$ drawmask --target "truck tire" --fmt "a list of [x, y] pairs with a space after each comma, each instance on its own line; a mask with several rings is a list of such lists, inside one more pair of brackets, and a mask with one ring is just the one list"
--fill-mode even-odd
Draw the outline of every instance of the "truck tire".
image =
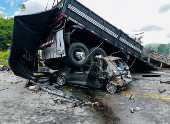
[[95, 48], [91, 48], [89, 51], [90, 53], [90, 57], [89, 57], [91, 62], [94, 62], [92, 61], [97, 62], [98, 61], [96, 57], [101, 55], [101, 57], [105, 57], [106, 55], [105, 51], [101, 48], [93, 47]]
[[73, 43], [73, 45], [72, 43], [67, 51], [67, 56], [65, 60], [66, 61], [67, 61], [66, 63], [68, 63], [69, 60], [70, 65], [69, 63], [68, 66], [72, 65], [74, 66], [81, 67], [85, 65], [89, 60], [89, 57], [87, 57], [89, 54], [89, 52], [87, 48], [84, 44], [80, 43]]

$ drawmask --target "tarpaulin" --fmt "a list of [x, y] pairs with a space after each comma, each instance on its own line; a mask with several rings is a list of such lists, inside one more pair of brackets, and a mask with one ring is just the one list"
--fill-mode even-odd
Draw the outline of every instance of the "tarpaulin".
[[48, 11], [43, 12], [29, 15], [17, 16], [14, 17], [13, 31], [12, 33], [11, 52], [10, 57], [13, 58], [18, 58], [22, 56], [25, 52], [26, 49], [33, 57], [37, 52], [39, 47], [39, 46], [44, 43], [47, 36], [47, 31], [52, 23], [53, 19], [54, 20], [56, 13], [57, 15], [58, 10], [59, 9], [55, 8]]
[[[50, 25], [52, 28], [52, 23], [55, 18], [56, 18], [58, 12], [59, 13], [61, 12], [57, 9], [59, 8], [53, 8], [53, 9], [39, 13], [29, 15], [17, 16], [14, 17], [14, 21], [12, 35], [11, 48], [10, 53], [9, 66], [10, 64], [12, 70], [16, 75], [27, 79], [31, 79], [34, 80], [33, 76], [34, 76], [32, 72], [35, 68], [36, 65], [38, 68], [37, 57], [37, 53], [40, 46], [41, 45], [46, 42], [46, 40], [48, 36], [48, 32], [50, 32]], [[32, 56], [33, 59], [32, 60], [28, 60], [23, 57], [23, 55], [26, 55], [26, 53]]]

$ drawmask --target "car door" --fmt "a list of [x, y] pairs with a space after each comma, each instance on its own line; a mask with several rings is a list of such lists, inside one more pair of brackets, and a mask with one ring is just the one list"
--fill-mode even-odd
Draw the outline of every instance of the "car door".
[[84, 71], [80, 70], [74, 70], [70, 71], [70, 72], [68, 80], [68, 83], [82, 85], [86, 85], [87, 77], [87, 75]]
[[100, 80], [99, 77], [100, 69], [98, 65], [97, 64], [93, 64], [90, 69], [87, 80], [87, 86], [91, 87], [92, 88], [96, 89], [96, 81]]

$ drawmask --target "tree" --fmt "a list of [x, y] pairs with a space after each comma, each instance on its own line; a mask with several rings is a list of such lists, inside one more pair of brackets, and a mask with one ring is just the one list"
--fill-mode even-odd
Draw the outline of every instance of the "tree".
[[25, 4], [21, 4], [19, 5], [21, 12], [22, 10], [22, 15], [24, 10], [25, 12], [26, 7]]
[[133, 39], [139, 43], [140, 44], [142, 44], [141, 38], [142, 40], [143, 36], [138, 37], [136, 36], [132, 36], [132, 40]]
[[147, 48], [157, 51], [158, 50], [158, 46], [161, 44], [158, 43], [151, 43], [153, 44], [148, 44], [143, 47]]
[[0, 12], [0, 18], [4, 18], [5, 16], [6, 15], [2, 12], [1, 14]]
[[160, 53], [167, 54], [168, 49], [168, 45], [164, 44], [160, 44], [158, 48], [158, 52]]
[[4, 18], [0, 18], [0, 51], [4, 51], [8, 50], [10, 42], [11, 42], [12, 28], [13, 22], [13, 18], [9, 18], [5, 19]]

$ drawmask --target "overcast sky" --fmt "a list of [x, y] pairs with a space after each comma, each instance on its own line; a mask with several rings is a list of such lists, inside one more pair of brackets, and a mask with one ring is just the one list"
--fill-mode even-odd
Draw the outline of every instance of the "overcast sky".
[[[77, 0], [112, 24], [126, 33], [132, 35], [144, 32], [143, 34], [137, 36], [143, 36], [144, 38], [142, 39], [143, 43], [143, 45], [151, 43], [170, 43], [170, 0]], [[19, 9], [19, 4], [24, 3], [26, 6], [26, 10], [22, 13], [24, 14], [28, 14], [37, 12], [44, 11], [48, 1], [48, 4], [47, 9], [50, 9], [52, 5], [54, 0], [41, 0], [0, 0], [0, 11], [5, 13], [6, 16], [11, 16], [15, 15], [22, 14]]]

